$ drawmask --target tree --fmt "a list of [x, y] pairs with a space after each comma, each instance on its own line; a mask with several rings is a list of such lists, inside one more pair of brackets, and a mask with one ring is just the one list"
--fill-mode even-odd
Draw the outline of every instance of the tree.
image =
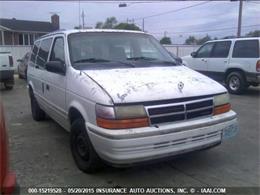
[[170, 37], [163, 37], [160, 41], [161, 44], [171, 44], [172, 43]]
[[141, 29], [139, 27], [132, 23], [131, 24], [127, 23], [119, 23], [118, 25], [117, 20], [115, 17], [110, 17], [108, 18], [107, 18], [105, 22], [97, 22], [95, 28], [100, 29], [117, 29], [132, 30], [136, 30], [141, 31]]
[[103, 25], [103, 22], [97, 22], [95, 28], [98, 29], [102, 29]]
[[192, 45], [193, 45], [197, 44], [197, 40], [194, 36], [190, 36], [185, 40], [185, 44]]
[[120, 23], [113, 28], [115, 29], [119, 29], [130, 30], [134, 30], [141, 31], [141, 29], [139, 27], [134, 24], [124, 23]]
[[[201, 45], [210, 40], [212, 40], [210, 36], [208, 35], [206, 35], [206, 36], [200, 39], [195, 38], [194, 36], [190, 36], [185, 40], [185, 44], [192, 45], [196, 44], [197, 45]], [[215, 40], [217, 39], [215, 36]]]
[[204, 44], [206, 42], [211, 40], [211, 37], [208, 35], [206, 35], [206, 36], [202, 38], [197, 40], [197, 44], [200, 45]]
[[114, 17], [109, 17], [109, 19], [108, 17], [104, 23], [102, 22], [97, 22], [95, 28], [100, 29], [113, 29], [117, 24], [117, 19]]
[[254, 30], [256, 31], [251, 31], [244, 36], [248, 37], [260, 37], [260, 30]]
[[115, 17], [109, 17], [109, 19], [108, 17], [102, 26], [103, 29], [110, 29], [114, 28], [114, 27], [117, 23], [117, 21]]

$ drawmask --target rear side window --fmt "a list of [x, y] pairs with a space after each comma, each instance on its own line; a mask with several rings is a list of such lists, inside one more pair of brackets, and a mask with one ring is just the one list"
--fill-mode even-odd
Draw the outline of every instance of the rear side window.
[[60, 61], [64, 63], [65, 62], [64, 47], [64, 41], [62, 37], [57, 37], [59, 38], [56, 38], [54, 42], [53, 47], [51, 54], [50, 61]]
[[233, 53], [232, 57], [235, 58], [259, 58], [259, 44], [258, 40], [242, 40], [240, 41], [236, 41], [234, 46]]
[[43, 67], [44, 67], [47, 60], [50, 48], [52, 42], [52, 38], [47, 38], [49, 39], [45, 39], [41, 41], [39, 50], [36, 62], [38, 66]]
[[216, 58], [224, 58], [228, 57], [229, 52], [231, 44], [231, 41], [222, 41], [220, 42], [216, 42], [213, 49], [211, 56], [211, 57]]
[[39, 43], [41, 42], [35, 42], [35, 43], [32, 50], [31, 60], [34, 64], [35, 62], [36, 58], [39, 48]]
[[212, 49], [214, 45], [214, 43], [208, 43], [204, 45], [198, 50], [196, 57], [199, 58], [206, 58], [210, 57], [212, 50]]

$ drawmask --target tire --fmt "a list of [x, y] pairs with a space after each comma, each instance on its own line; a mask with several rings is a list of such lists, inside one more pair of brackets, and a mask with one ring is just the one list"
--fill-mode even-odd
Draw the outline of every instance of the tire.
[[70, 141], [71, 151], [75, 162], [78, 168], [82, 171], [86, 173], [93, 173], [100, 169], [102, 164], [101, 160], [98, 156], [89, 138], [87, 131], [85, 127], [85, 121], [81, 118], [75, 120], [72, 124], [71, 128]]
[[13, 88], [13, 83], [5, 82], [4, 85], [6, 90], [12, 90]]
[[27, 80], [27, 69], [25, 69], [24, 79]]
[[22, 79], [22, 75], [21, 75], [19, 67], [17, 69], [19, 79]]
[[247, 87], [249, 86], [242, 72], [232, 72], [230, 73], [229, 73], [226, 79], [226, 83], [228, 91], [232, 94], [240, 94], [244, 93]]
[[31, 102], [31, 108], [32, 116], [35, 121], [40, 121], [45, 119], [45, 112], [40, 108], [38, 103], [36, 99], [32, 93], [32, 91], [30, 96]]

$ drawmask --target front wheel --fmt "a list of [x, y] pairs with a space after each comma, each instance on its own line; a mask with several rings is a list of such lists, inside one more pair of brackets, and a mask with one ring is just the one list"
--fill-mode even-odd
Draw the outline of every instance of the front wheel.
[[4, 85], [6, 90], [10, 90], [13, 89], [13, 85], [15, 84], [9, 82], [5, 82]]
[[228, 90], [231, 94], [241, 94], [245, 91], [248, 86], [248, 85], [244, 76], [241, 72], [232, 72], [228, 74], [226, 81], [226, 83]]
[[89, 138], [87, 131], [85, 127], [85, 122], [83, 119], [79, 118], [72, 123], [71, 130], [70, 140], [71, 150], [73, 157], [78, 168], [82, 171], [88, 173], [93, 173], [97, 171], [101, 166], [102, 165], [101, 160], [98, 156], [94, 149], [94, 148]]
[[36, 99], [32, 93], [32, 91], [30, 95], [31, 103], [31, 108], [32, 116], [35, 121], [40, 121], [45, 119], [45, 113], [40, 107]]

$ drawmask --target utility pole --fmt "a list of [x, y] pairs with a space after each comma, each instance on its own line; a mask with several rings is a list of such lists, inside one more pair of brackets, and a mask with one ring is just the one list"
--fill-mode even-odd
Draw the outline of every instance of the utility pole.
[[85, 25], [85, 14], [83, 9], [81, 16], [82, 18], [82, 29], [84, 29]]
[[143, 17], [142, 22], [142, 27], [143, 33], [145, 31], [145, 27], [143, 26], [145, 26], [144, 22], [145, 22]]
[[167, 37], [167, 31], [164, 31], [164, 37]]
[[237, 37], [240, 37], [241, 35], [241, 31], [242, 17], [242, 12], [243, 4], [243, 0], [240, 0], [239, 3], [239, 11], [238, 22]]
[[78, 9], [79, 23], [79, 29], [80, 27], [80, 21], [81, 19], [80, 14], [81, 8], [80, 4], [80, 0], [78, 2]]

